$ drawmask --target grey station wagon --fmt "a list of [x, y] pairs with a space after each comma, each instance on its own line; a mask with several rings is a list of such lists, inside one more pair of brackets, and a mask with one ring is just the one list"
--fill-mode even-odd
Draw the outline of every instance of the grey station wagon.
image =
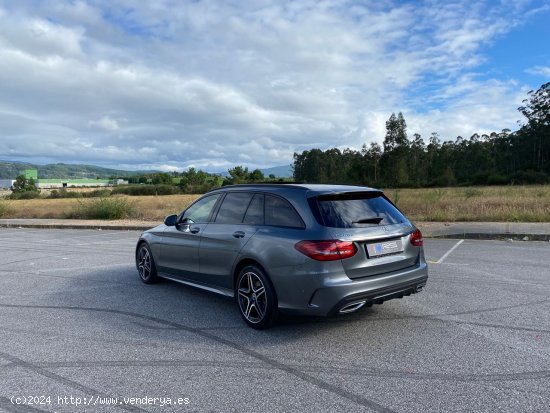
[[283, 184], [253, 184], [228, 186], [206, 193], [180, 214], [166, 217], [164, 224], [143, 232], [136, 246], [136, 264], [141, 280], [148, 284], [164, 278], [235, 298], [244, 321], [253, 328], [262, 329], [271, 326], [279, 312], [325, 316], [353, 312], [366, 305], [379, 304], [387, 300], [417, 293], [426, 285], [428, 274], [421, 233], [380, 190], [360, 186]]

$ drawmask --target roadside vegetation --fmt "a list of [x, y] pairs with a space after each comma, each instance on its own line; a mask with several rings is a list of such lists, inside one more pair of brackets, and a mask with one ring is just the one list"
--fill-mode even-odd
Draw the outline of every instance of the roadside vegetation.
[[10, 211], [10, 207], [6, 201], [0, 200], [0, 218], [7, 216]]
[[40, 189], [36, 188], [35, 182], [33, 178], [28, 179], [23, 175], [19, 175], [16, 179], [12, 186], [12, 192], [9, 199], [32, 199], [40, 197]]
[[550, 185], [536, 185], [532, 186], [501, 186], [407, 189], [389, 189], [384, 192], [412, 221], [429, 221], [452, 222], [464, 221], [513, 222], [550, 222]]
[[65, 214], [64, 218], [83, 219], [114, 220], [133, 218], [137, 216], [137, 211], [135, 207], [135, 203], [126, 197], [105, 197], [86, 200], [79, 200], [77, 205], [73, 206], [71, 210]]
[[73, 219], [133, 219], [149, 221], [162, 221], [166, 215], [180, 212], [200, 195], [192, 195], [182, 194], [180, 195], [152, 196], [139, 196], [131, 197], [123, 195], [115, 195], [110, 197], [85, 199], [81, 198], [69, 198], [14, 200], [7, 199], [0, 202], [6, 206], [6, 212], [1, 218], [10, 218]]
[[[550, 222], [550, 185], [540, 185], [518, 186], [506, 186], [455, 187], [410, 189], [385, 189], [386, 194], [412, 221], [481, 221], [504, 222]], [[49, 198], [12, 200], [10, 199], [0, 200], [0, 213], [3, 218], [46, 218], [115, 219], [134, 219], [161, 222], [166, 215], [180, 212], [200, 195], [192, 194], [182, 194], [158, 196], [132, 196], [116, 194], [108, 197], [90, 198]]]
[[508, 129], [480, 135], [476, 133], [471, 136], [441, 137], [436, 131], [426, 138], [418, 134], [408, 136], [405, 118], [401, 113], [391, 115], [386, 123], [386, 132], [382, 145], [375, 142], [363, 146], [362, 150], [332, 148], [327, 150], [313, 149], [294, 154], [294, 177], [296, 181], [312, 183], [335, 183], [367, 185], [375, 187], [398, 187], [405, 188], [492, 185], [521, 185], [550, 183], [550, 82], [543, 85], [536, 91], [530, 91], [519, 110], [528, 121], [517, 131], [513, 132]]

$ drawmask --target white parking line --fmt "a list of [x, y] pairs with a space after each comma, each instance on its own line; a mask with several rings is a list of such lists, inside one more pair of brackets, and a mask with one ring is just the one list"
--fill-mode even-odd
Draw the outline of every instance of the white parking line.
[[464, 239], [460, 240], [448, 251], [437, 261], [434, 263], [438, 264], [441, 264], [454, 250], [464, 242]]

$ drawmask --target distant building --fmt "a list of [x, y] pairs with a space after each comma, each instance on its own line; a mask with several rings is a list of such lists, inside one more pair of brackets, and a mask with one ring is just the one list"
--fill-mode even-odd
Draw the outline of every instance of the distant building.
[[35, 169], [28, 169], [21, 171], [21, 175], [24, 175], [26, 179], [32, 179], [36, 181], [38, 178], [38, 171]]
[[[26, 179], [33, 179], [37, 188], [44, 189], [66, 188], [89, 187], [104, 187], [128, 184], [128, 180], [118, 179], [111, 180], [93, 179], [38, 179], [38, 171], [35, 169], [28, 169], [20, 171], [20, 175], [24, 175]], [[10, 189], [15, 181], [15, 180], [5, 180], [0, 180], [0, 189]]]
[[118, 179], [112, 180], [88, 179], [39, 179], [36, 184], [37, 187], [41, 189], [69, 188], [84, 187], [104, 187], [128, 184], [127, 180]]
[[[36, 182], [38, 178], [36, 169], [26, 169], [28, 170], [24, 170], [20, 171], [19, 175], [23, 175], [27, 179], [31, 179], [31, 178]], [[11, 189], [12, 186], [15, 181], [15, 179], [0, 179], [0, 189]]]
[[0, 189], [10, 189], [15, 181], [15, 180], [6, 179], [2, 179], [1, 181], [0, 179]]

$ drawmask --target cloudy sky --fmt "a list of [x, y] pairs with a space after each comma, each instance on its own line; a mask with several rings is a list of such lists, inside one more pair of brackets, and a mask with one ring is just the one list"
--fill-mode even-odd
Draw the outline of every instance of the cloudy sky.
[[192, 166], [216, 172], [238, 164], [257, 167], [291, 164], [293, 152], [313, 148], [350, 147], [359, 149], [363, 143], [383, 140], [386, 120], [392, 112], [403, 111], [410, 136], [417, 131], [427, 140], [434, 130], [444, 139], [516, 128], [521, 116], [517, 109], [529, 91], [550, 80], [550, 4], [544, 0], [458, 1], [210, 1], [128, 0], [50, 1], [0, 0], [0, 159], [37, 162], [89, 163], [117, 168], [179, 170]]

